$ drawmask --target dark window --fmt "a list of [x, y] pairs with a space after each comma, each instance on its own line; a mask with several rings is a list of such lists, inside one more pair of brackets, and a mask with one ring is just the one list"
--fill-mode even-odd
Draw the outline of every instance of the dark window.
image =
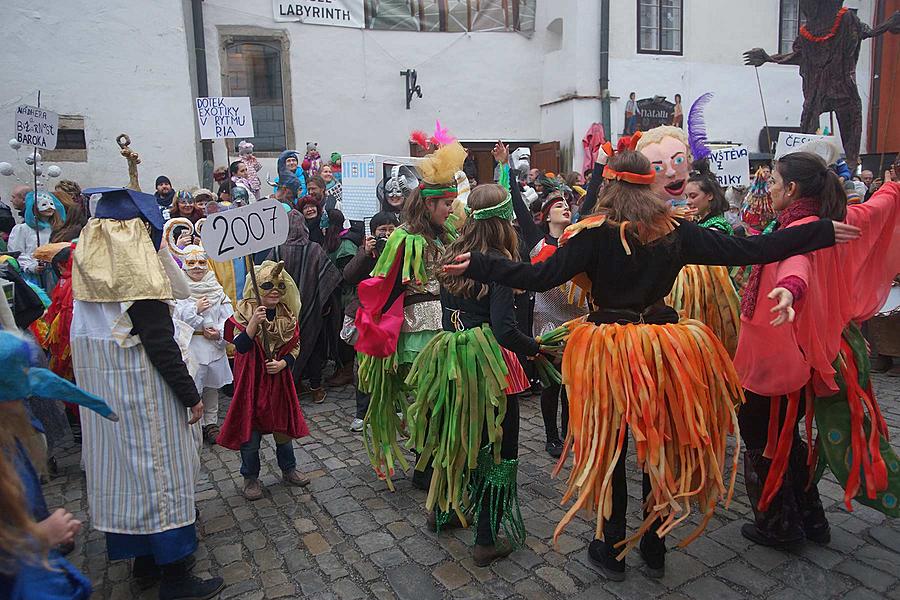
[[282, 51], [280, 42], [243, 41], [231, 43], [226, 46], [226, 88], [228, 96], [241, 97], [246, 96], [250, 98], [255, 136], [251, 141], [258, 152], [275, 152], [283, 150], [287, 146], [282, 72]]
[[788, 53], [792, 51], [794, 41], [799, 33], [800, 19], [799, 0], [780, 0], [779, 42], [779, 53]]
[[637, 49], [639, 53], [668, 54], [681, 55], [683, 35], [682, 29], [683, 23], [682, 0], [638, 0], [637, 4], [638, 16], [638, 40]]
[[85, 133], [83, 128], [79, 129], [68, 129], [60, 127], [58, 131], [56, 150], [82, 150], [86, 149]]

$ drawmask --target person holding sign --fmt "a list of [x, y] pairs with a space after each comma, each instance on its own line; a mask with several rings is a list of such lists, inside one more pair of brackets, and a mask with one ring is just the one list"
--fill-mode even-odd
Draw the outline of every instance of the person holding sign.
[[299, 404], [291, 369], [300, 351], [298, 317], [301, 308], [299, 291], [290, 275], [285, 271], [283, 262], [266, 261], [255, 269], [259, 297], [254, 295], [253, 281], [248, 279], [244, 291], [244, 299], [238, 302], [235, 313], [225, 323], [224, 338], [235, 345], [234, 391], [232, 401], [217, 441], [220, 446], [241, 452], [241, 473], [244, 478], [243, 496], [249, 501], [260, 500], [264, 494], [259, 481], [260, 465], [259, 451], [262, 434], [272, 434], [275, 440], [277, 462], [286, 485], [305, 486], [310, 481], [297, 470], [292, 441], [310, 434]]

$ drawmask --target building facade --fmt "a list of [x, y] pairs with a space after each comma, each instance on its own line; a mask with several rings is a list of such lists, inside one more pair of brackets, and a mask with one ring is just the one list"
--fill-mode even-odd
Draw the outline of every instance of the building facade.
[[[40, 88], [42, 105], [63, 115], [62, 147], [44, 156], [62, 167], [64, 175], [87, 186], [127, 183], [126, 165], [114, 138], [127, 132], [142, 160], [139, 170], [143, 189], [151, 192], [156, 175], [167, 174], [177, 187], [195, 187], [228, 158], [223, 140], [201, 145], [194, 110], [195, 96], [251, 96], [258, 154], [273, 177], [277, 151], [317, 142], [320, 152], [410, 154], [408, 135], [412, 129], [431, 130], [437, 118], [456, 136], [485, 152], [496, 138], [520, 143], [558, 142], [559, 169], [582, 168], [581, 138], [592, 123], [601, 122], [613, 141], [623, 132], [628, 96], [671, 103], [680, 94], [685, 115], [694, 99], [708, 90], [716, 94], [706, 113], [710, 140], [741, 142], [757, 153], [764, 127], [798, 127], [802, 103], [801, 84], [796, 67], [767, 65], [757, 71], [743, 65], [742, 52], [757, 45], [774, 53], [789, 46], [799, 26], [798, 0], [427, 0], [335, 0], [334, 4], [363, 7], [354, 26], [315, 25], [294, 20], [312, 1], [286, 3], [275, 0], [105, 0], [101, 3], [78, 1], [44, 4], [13, 0], [0, 27], [8, 49], [0, 57], [0, 110], [11, 125], [15, 105], [34, 102]], [[867, 121], [871, 92], [872, 46], [864, 41], [857, 76]], [[879, 0], [846, 0], [865, 22], [872, 23]], [[415, 70], [422, 95], [406, 103], [406, 70]], [[0, 145], [0, 161], [16, 162], [13, 151]], [[0, 177], [0, 194], [6, 196], [14, 180]], [[827, 114], [821, 125], [832, 128]]]

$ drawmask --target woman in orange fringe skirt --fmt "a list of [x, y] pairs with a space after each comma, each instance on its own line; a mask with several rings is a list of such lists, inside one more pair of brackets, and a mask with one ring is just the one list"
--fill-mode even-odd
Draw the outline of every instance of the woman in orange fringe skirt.
[[[665, 535], [691, 515], [693, 505], [699, 507], [700, 523], [681, 543], [688, 544], [703, 531], [720, 499], [731, 500], [738, 457], [736, 408], [743, 400], [742, 388], [727, 352], [708, 327], [696, 320], [683, 320], [663, 301], [685, 264], [742, 265], [768, 263], [856, 237], [856, 228], [823, 220], [762, 237], [746, 239], [724, 236], [673, 216], [670, 207], [648, 189], [655, 176], [648, 159], [638, 153], [626, 151], [611, 158], [602, 176], [607, 179], [594, 214], [567, 228], [556, 254], [540, 264], [517, 263], [477, 253], [463, 254], [445, 270], [484, 282], [492, 281], [515, 288], [544, 291], [585, 273], [591, 282], [594, 310], [585, 320], [568, 323], [570, 333], [563, 359], [563, 378], [570, 405], [570, 428], [557, 472], [571, 451], [575, 459], [563, 502], [578, 497], [556, 528], [556, 538], [581, 508], [597, 515], [596, 540], [589, 546], [589, 556], [610, 579], [623, 580], [625, 575], [624, 555], [636, 544], [654, 576], [664, 575]], [[638, 530], [626, 538], [627, 497], [624, 459], [629, 427], [634, 438], [638, 465], [643, 470], [644, 519]], [[727, 435], [735, 442], [730, 476], [725, 475]]]

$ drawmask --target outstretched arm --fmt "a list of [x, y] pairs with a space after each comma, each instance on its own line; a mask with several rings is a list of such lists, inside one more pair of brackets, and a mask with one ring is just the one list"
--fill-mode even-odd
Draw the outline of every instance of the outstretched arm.
[[799, 66], [801, 54], [796, 48], [790, 52], [781, 54], [769, 55], [763, 48], [754, 48], [743, 53], [745, 65], [757, 67], [769, 62], [778, 64]]
[[682, 246], [682, 256], [687, 264], [699, 264], [733, 266], [765, 264], [782, 260], [790, 256], [809, 252], [834, 245], [835, 241], [835, 233], [833, 222], [828, 220], [819, 220], [811, 223], [788, 228], [765, 236], [754, 236], [746, 238], [726, 236], [685, 221], [680, 221], [678, 232]]
[[549, 259], [534, 265], [522, 262], [516, 262], [475, 252], [457, 257], [461, 262], [457, 265], [448, 265], [444, 268], [449, 272], [466, 276], [477, 281], [499, 283], [508, 287], [538, 291], [545, 291], [562, 284], [588, 269], [592, 260], [601, 253], [598, 247], [600, 228], [581, 232], [565, 245], [560, 247]]
[[870, 27], [864, 23], [860, 22], [861, 34], [861, 38], [864, 39], [876, 37], [888, 32], [895, 34], [900, 34], [900, 11], [896, 11], [894, 14], [879, 25], [873, 28]]

